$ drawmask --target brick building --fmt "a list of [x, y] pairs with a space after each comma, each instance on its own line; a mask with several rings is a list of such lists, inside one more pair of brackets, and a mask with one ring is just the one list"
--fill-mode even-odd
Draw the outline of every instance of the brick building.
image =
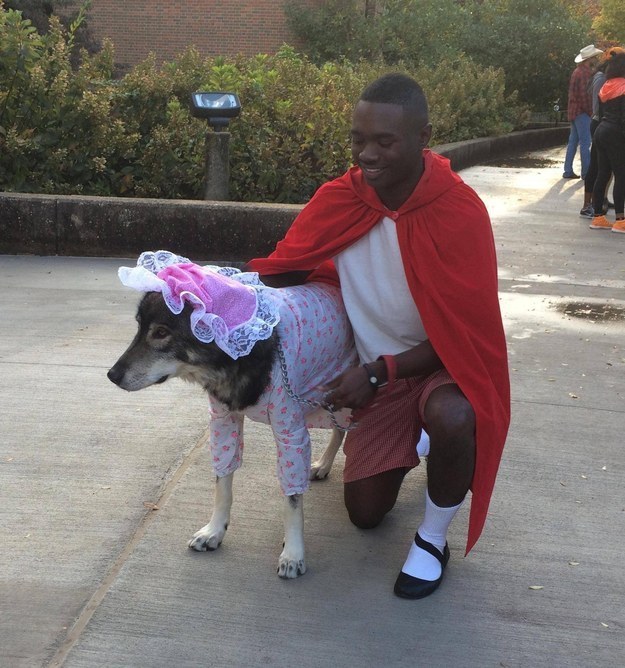
[[[166, 0], [94, 0], [88, 15], [88, 24], [96, 39], [110, 38], [114, 42], [117, 64], [128, 67], [142, 61], [151, 51], [155, 53], [159, 62], [172, 59], [193, 43], [203, 55], [250, 55], [275, 52], [285, 43], [296, 45], [296, 40], [287, 27], [283, 0], [189, 0], [185, 2]], [[302, 6], [315, 6], [321, 0], [296, 0]]]

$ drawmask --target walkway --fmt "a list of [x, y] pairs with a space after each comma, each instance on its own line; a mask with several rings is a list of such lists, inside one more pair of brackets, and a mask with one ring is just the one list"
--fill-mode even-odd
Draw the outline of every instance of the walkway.
[[[136, 296], [117, 283], [115, 259], [0, 256], [0, 398], [0, 664], [4, 667], [193, 667], [364, 668], [421, 666], [431, 668], [621, 668], [625, 663], [625, 577], [622, 563], [625, 531], [625, 401], [625, 235], [590, 230], [579, 216], [582, 183], [561, 180], [562, 151], [545, 151], [536, 165], [473, 167], [462, 175], [483, 196], [492, 214], [500, 262], [502, 304], [508, 333], [513, 391], [513, 422], [485, 532], [474, 551], [463, 560], [467, 508], [453, 524], [450, 536], [452, 558], [442, 588], [430, 598], [416, 603], [395, 598], [391, 588], [420, 515], [425, 479], [420, 469], [409, 475], [394, 512], [381, 528], [367, 533], [352, 527], [342, 506], [341, 457], [329, 480], [314, 485], [305, 502], [309, 573], [296, 581], [280, 581], [274, 573], [281, 542], [280, 496], [274, 473], [274, 450], [268, 428], [248, 423], [245, 466], [235, 481], [235, 506], [230, 530], [220, 550], [209, 554], [192, 553], [186, 540], [207, 521], [214, 480], [206, 450], [206, 402], [200, 390], [176, 381], [134, 394], [123, 393], [106, 379], [106, 371], [132, 337]], [[320, 451], [327, 435], [315, 432], [315, 448]]]

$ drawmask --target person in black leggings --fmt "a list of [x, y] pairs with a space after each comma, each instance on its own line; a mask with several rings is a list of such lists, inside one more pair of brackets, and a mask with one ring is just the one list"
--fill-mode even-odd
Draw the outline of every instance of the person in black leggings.
[[[593, 191], [593, 208], [596, 214], [590, 225], [590, 229], [610, 229], [614, 232], [625, 233], [625, 64], [625, 48], [614, 47], [607, 52], [606, 82], [599, 92], [601, 120], [594, 134], [594, 143], [597, 150], [598, 172]], [[606, 188], [609, 181], [611, 171], [614, 175], [614, 191], [615, 223], [613, 224], [602, 214]]]
[[[593, 140], [591, 146], [589, 167], [584, 182], [584, 194], [583, 207], [580, 211], [580, 217], [593, 218], [594, 214], [592, 203], [592, 194], [598, 171], [597, 150]], [[592, 79], [591, 84], [592, 103], [593, 113], [590, 126], [591, 139], [594, 139], [594, 133], [600, 122], [600, 109], [599, 92], [606, 80], [605, 72], [607, 65], [607, 61], [603, 59], [597, 67]], [[613, 208], [613, 204], [605, 202], [602, 213], [606, 214], [609, 208]]]

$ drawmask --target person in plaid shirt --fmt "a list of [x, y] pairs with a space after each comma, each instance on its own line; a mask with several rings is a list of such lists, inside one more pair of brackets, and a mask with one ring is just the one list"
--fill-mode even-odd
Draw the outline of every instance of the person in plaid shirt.
[[575, 59], [577, 65], [570, 78], [568, 97], [568, 119], [571, 125], [564, 165], [563, 178], [580, 178], [573, 170], [573, 162], [579, 145], [581, 164], [581, 178], [585, 178], [590, 162], [590, 153], [591, 137], [590, 128], [592, 113], [592, 104], [591, 83], [597, 58], [604, 52], [592, 45], [588, 45], [582, 49]]

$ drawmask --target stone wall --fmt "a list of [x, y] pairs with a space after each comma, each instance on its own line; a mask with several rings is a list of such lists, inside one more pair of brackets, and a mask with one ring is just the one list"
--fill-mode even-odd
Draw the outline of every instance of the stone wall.
[[[189, 257], [226, 262], [235, 262], [269, 254], [302, 207], [297, 205], [280, 205], [231, 202], [166, 200], [0, 193], [0, 254], [23, 254], [134, 257], [144, 250], [168, 249]], [[530, 150], [566, 144], [568, 125], [546, 129], [517, 132], [501, 137], [481, 139], [435, 147], [436, 151], [449, 157], [455, 170]]]

